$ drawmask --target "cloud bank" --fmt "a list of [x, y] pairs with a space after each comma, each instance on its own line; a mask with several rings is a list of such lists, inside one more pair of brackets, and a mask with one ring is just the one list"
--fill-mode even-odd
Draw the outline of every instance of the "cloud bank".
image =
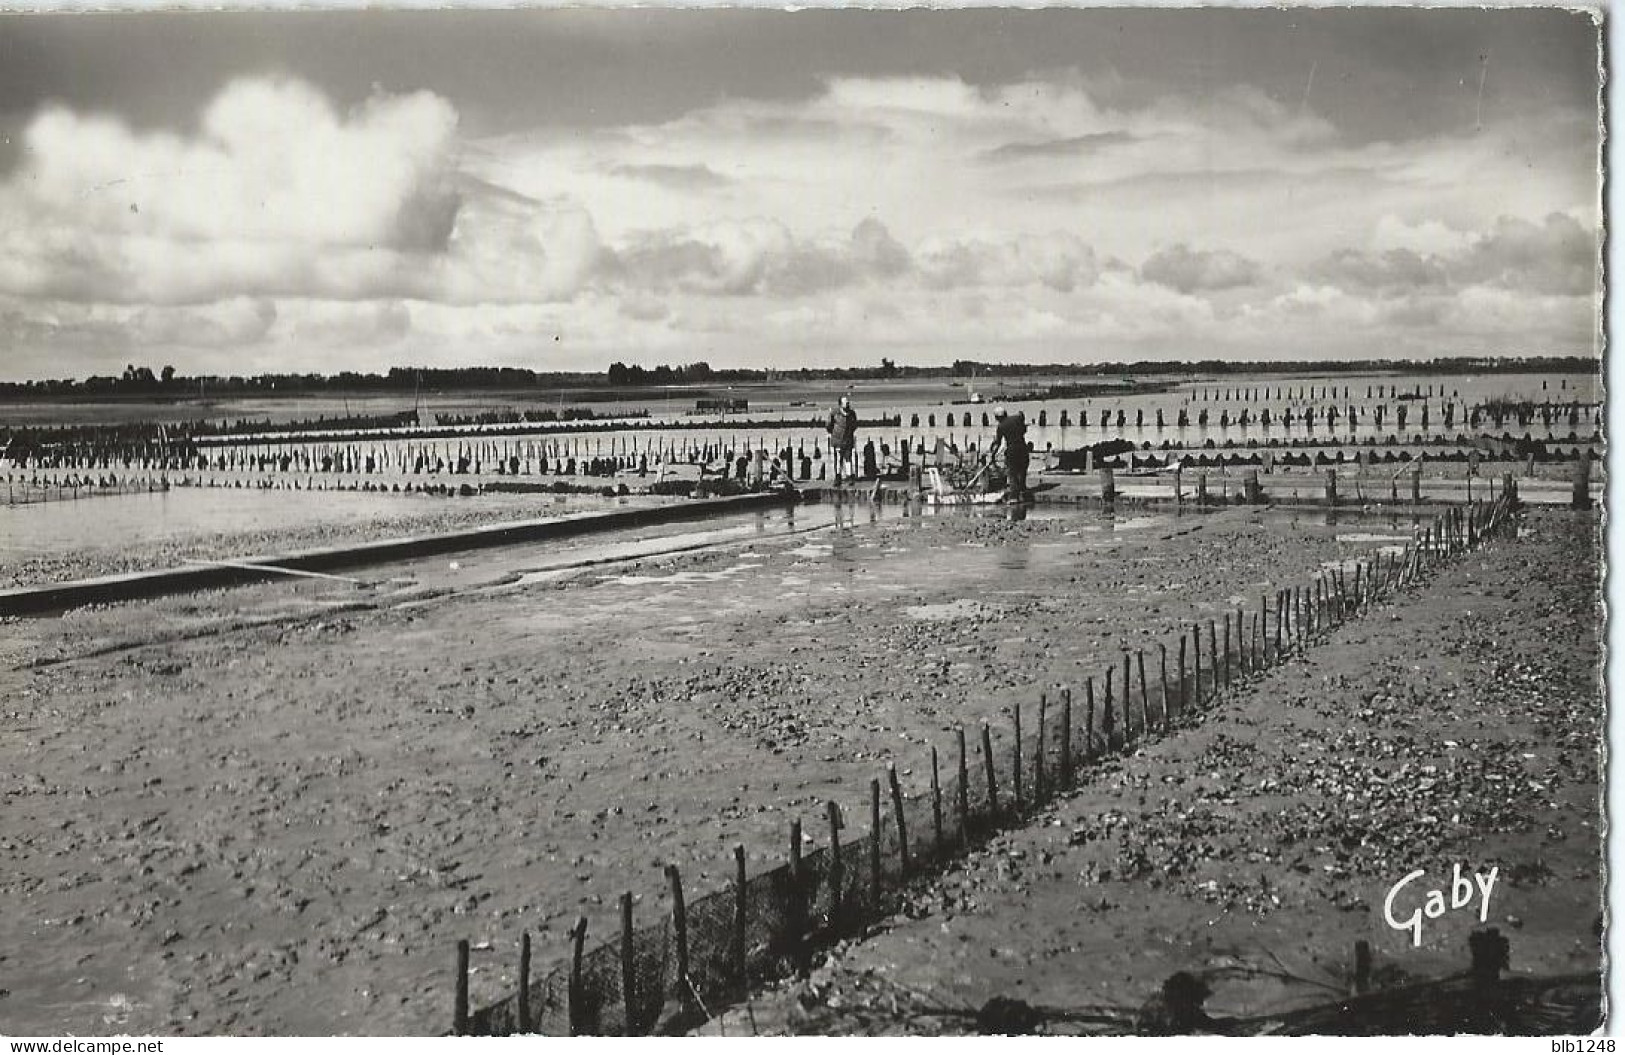
[[407, 358], [593, 369], [609, 356], [655, 362], [676, 355], [725, 362], [943, 361], [965, 355], [1051, 361], [1215, 353], [1250, 357], [1587, 352], [1596, 346], [1598, 228], [1594, 127], [1525, 117], [1404, 144], [1350, 140], [1311, 107], [1284, 104], [1244, 85], [1193, 96], [1101, 94], [1073, 70], [988, 88], [950, 77], [832, 78], [803, 100], [726, 98], [660, 123], [468, 138], [452, 101], [429, 92], [375, 94], [347, 112], [300, 80], [249, 77], [224, 84], [187, 129], [137, 131], [117, 117], [46, 106], [26, 123], [19, 162], [0, 185], [0, 339], [20, 376], [103, 370], [137, 356], [164, 356], [188, 370], [380, 368]]

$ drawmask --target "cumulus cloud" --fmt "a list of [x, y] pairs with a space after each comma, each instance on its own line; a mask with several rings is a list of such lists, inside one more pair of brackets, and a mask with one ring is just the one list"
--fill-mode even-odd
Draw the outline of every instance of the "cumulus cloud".
[[1228, 250], [1194, 250], [1182, 243], [1157, 251], [1139, 268], [1142, 279], [1188, 295], [1201, 292], [1222, 291], [1256, 284], [1263, 277], [1259, 263]]
[[797, 237], [781, 222], [759, 219], [637, 233], [615, 250], [605, 270], [619, 287], [629, 291], [681, 292], [718, 296], [762, 295], [792, 297], [821, 293], [864, 282], [890, 280], [911, 270], [911, 254], [880, 221], [870, 216], [857, 224], [846, 239]]
[[1552, 212], [1540, 224], [1512, 217], [1499, 217], [1493, 229], [1473, 242], [1460, 261], [1460, 271], [1467, 280], [1514, 290], [1523, 289], [1542, 294], [1589, 294], [1597, 285], [1596, 242], [1594, 233], [1588, 233], [1572, 216]]
[[1336, 251], [1311, 268], [1311, 274], [1322, 280], [1345, 288], [1379, 292], [1408, 291], [1445, 288], [1449, 281], [1447, 269], [1437, 257], [1421, 255], [1409, 249], [1392, 249], [1380, 254], [1372, 254], [1350, 249]]
[[568, 301], [591, 284], [610, 258], [590, 213], [573, 199], [516, 202], [500, 194], [469, 198], [444, 256], [424, 261], [428, 270], [417, 276], [424, 287], [418, 298], [464, 304]]
[[902, 274], [912, 266], [911, 254], [889, 231], [883, 223], [873, 217], [863, 219], [854, 229], [851, 238], [851, 257], [861, 271], [877, 277], [892, 277]]
[[617, 275], [632, 288], [666, 291], [673, 290], [717, 295], [740, 296], [835, 278], [833, 269], [807, 263], [805, 258], [814, 254], [794, 239], [783, 223], [761, 219], [742, 222], [709, 224], [688, 230], [671, 229], [647, 232], [617, 251]]
[[929, 240], [919, 248], [918, 263], [925, 284], [934, 288], [1003, 287], [1039, 284], [1062, 293], [1093, 284], [1101, 273], [1093, 249], [1074, 234], [1055, 232], [1043, 235], [1018, 235], [1004, 238], [976, 237]]
[[428, 93], [376, 97], [342, 116], [315, 90], [296, 81], [242, 80], [228, 85], [204, 111], [196, 134], [137, 133], [115, 120], [52, 107], [36, 116], [26, 130], [22, 163], [0, 187], [0, 289], [15, 293], [92, 301], [194, 304], [232, 295], [282, 295], [333, 288], [343, 295], [360, 295], [398, 283], [408, 271], [401, 258], [445, 252], [462, 202], [454, 183], [456, 115], [446, 102]]
[[[1428, 291], [1458, 291], [1474, 286], [1490, 286], [1537, 295], [1582, 295], [1596, 289], [1596, 239], [1571, 216], [1554, 212], [1538, 223], [1502, 215], [1488, 230], [1477, 235], [1452, 233], [1448, 238], [1433, 234], [1430, 240], [1445, 247], [1440, 254], [1423, 254], [1405, 247], [1374, 253], [1351, 249], [1337, 250], [1313, 266], [1311, 272], [1321, 280], [1346, 289], [1386, 295], [1400, 295]], [[1392, 230], [1379, 228], [1378, 237], [1392, 237]]]

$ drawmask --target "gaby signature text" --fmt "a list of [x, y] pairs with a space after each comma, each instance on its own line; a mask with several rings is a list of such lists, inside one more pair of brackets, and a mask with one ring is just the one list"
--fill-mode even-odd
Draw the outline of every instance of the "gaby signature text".
[[[1480, 923], [1487, 922], [1490, 897], [1498, 876], [1498, 867], [1492, 867], [1487, 874], [1472, 872], [1470, 881], [1458, 864], [1453, 866], [1448, 899], [1444, 889], [1429, 887], [1419, 881], [1425, 879], [1425, 871], [1420, 869], [1413, 871], [1397, 882], [1389, 891], [1383, 905], [1384, 918], [1388, 925], [1397, 930], [1410, 930], [1414, 946], [1421, 946], [1424, 919], [1433, 920], [1442, 916], [1448, 911], [1472, 908], [1476, 898]], [[1407, 908], [1411, 909], [1408, 914], [1398, 915]]]

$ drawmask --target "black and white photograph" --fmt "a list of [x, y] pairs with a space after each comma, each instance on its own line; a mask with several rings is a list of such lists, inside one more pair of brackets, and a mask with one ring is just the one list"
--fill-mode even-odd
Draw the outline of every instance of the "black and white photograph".
[[0, 10], [0, 1033], [16, 1050], [157, 1052], [193, 1038], [544, 1037], [1026, 1037], [1529, 1036], [1554, 1052], [1608, 1052], [1607, 780], [1606, 5], [1464, 7], [617, 7]]

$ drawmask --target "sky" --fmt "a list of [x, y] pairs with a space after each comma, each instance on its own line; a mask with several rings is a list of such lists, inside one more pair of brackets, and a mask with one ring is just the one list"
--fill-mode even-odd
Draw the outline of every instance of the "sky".
[[119, 374], [127, 363], [213, 374], [468, 365], [598, 371], [612, 361], [781, 367], [979, 361], [1040, 362], [1597, 354], [1601, 298], [1597, 30], [1590, 16], [1557, 10], [1347, 10], [485, 11], [0, 15], [0, 376], [13, 379]]

